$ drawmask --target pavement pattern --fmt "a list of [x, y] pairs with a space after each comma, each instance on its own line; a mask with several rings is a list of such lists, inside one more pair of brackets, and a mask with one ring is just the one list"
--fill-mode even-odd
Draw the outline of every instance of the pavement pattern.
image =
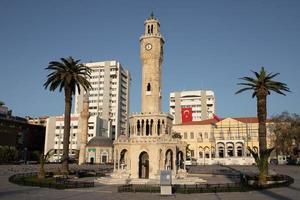
[[[276, 173], [289, 175], [295, 179], [295, 183], [288, 187], [276, 188], [258, 191], [244, 192], [220, 193], [209, 193], [187, 194], [176, 194], [169, 196], [161, 196], [157, 193], [118, 193], [116, 186], [98, 185], [93, 188], [58, 190], [45, 188], [21, 186], [19, 186], [8, 182], [8, 177], [16, 173], [38, 171], [38, 165], [0, 165], [0, 200], [59, 200], [63, 199], [78, 200], [106, 199], [109, 200], [136, 200], [141, 199], [145, 200], [156, 199], [187, 199], [192, 200], [196, 199], [215, 200], [230, 200], [245, 199], [257, 200], [261, 199], [266, 200], [272, 199], [281, 200], [285, 200], [300, 199], [300, 166], [290, 166], [286, 165], [278, 166], [270, 166], [271, 173]], [[196, 167], [190, 168], [190, 172], [196, 174], [200, 174], [207, 179], [209, 183], [216, 183], [232, 181], [229, 176], [223, 176], [217, 175], [213, 176], [204, 174], [208, 173], [225, 172], [230, 170], [238, 172], [253, 173], [257, 172], [256, 166], [198, 166]], [[94, 169], [105, 168], [105, 166], [93, 165], [95, 166], [84, 166], [84, 168]], [[59, 168], [59, 165], [46, 165], [46, 170], [51, 170]], [[75, 165], [71, 165], [71, 168], [82, 168]]]

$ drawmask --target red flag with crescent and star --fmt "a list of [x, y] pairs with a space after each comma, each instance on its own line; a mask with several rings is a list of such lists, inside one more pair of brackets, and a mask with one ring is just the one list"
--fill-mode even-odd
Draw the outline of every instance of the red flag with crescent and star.
[[218, 115], [213, 114], [213, 119], [214, 119], [218, 122], [222, 120], [217, 116]]
[[182, 123], [189, 122], [193, 121], [192, 114], [192, 108], [181, 108], [182, 122]]

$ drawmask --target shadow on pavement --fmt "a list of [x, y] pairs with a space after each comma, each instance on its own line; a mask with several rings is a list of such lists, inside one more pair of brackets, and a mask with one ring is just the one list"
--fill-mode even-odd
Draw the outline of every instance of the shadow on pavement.
[[259, 190], [258, 192], [262, 193], [263, 194], [272, 198], [272, 199], [281, 200], [292, 200], [292, 199], [281, 195], [276, 193], [269, 190]]

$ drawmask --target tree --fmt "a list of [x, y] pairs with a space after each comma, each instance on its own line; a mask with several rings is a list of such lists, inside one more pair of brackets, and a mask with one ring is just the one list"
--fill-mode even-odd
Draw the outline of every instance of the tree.
[[[264, 159], [268, 155], [270, 155], [270, 151], [273, 151], [267, 149], [266, 131], [266, 127], [267, 107], [266, 108], [267, 100], [267, 95], [270, 95], [271, 91], [275, 92], [282, 95], [286, 94], [283, 92], [291, 92], [285, 83], [278, 82], [273, 80], [279, 73], [267, 73], [263, 66], [259, 72], [252, 71], [255, 76], [254, 78], [250, 77], [243, 77], [239, 79], [246, 81], [242, 83], [238, 83], [238, 85], [246, 86], [235, 93], [235, 95], [248, 90], [253, 91], [252, 98], [256, 97], [257, 101], [257, 114], [259, 126], [258, 130], [259, 140], [259, 157], [261, 158], [262, 164], [256, 164], [264, 167], [259, 167], [259, 180], [261, 184], [266, 183], [266, 178], [268, 174], [268, 159]], [[256, 161], [259, 159], [255, 159]]]
[[90, 78], [91, 69], [84, 65], [79, 63], [81, 60], [75, 60], [71, 57], [66, 58], [61, 58], [61, 62], [55, 61], [51, 61], [46, 69], [52, 71], [48, 74], [46, 82], [44, 84], [45, 89], [49, 88], [50, 91], [55, 91], [58, 87], [60, 92], [64, 89], [65, 101], [64, 124], [63, 150], [62, 163], [62, 172], [67, 174], [69, 170], [68, 165], [69, 144], [70, 130], [70, 122], [72, 102], [72, 95], [74, 95], [77, 88], [79, 94], [81, 86], [86, 92], [92, 87], [87, 79], [88, 76]]
[[173, 132], [172, 135], [173, 140], [174, 139], [179, 138], [177, 139], [182, 139], [182, 135], [178, 132]]
[[289, 155], [291, 159], [295, 159], [299, 156], [300, 144], [300, 116], [296, 114], [291, 114], [287, 112], [282, 112], [281, 114], [273, 116], [272, 119], [273, 124], [271, 128], [271, 129], [274, 134], [272, 138], [272, 141], [274, 145], [276, 152], [277, 155]]
[[40, 168], [38, 174], [38, 178], [40, 179], [44, 179], [45, 177], [45, 171], [44, 166], [45, 164], [48, 160], [54, 153], [55, 151], [54, 149], [50, 149], [44, 156], [44, 152], [41, 153], [40, 158]]

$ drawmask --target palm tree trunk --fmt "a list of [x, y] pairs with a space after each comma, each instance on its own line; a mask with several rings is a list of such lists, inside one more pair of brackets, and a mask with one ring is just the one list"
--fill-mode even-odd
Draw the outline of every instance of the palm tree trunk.
[[69, 150], [70, 126], [71, 111], [72, 103], [72, 95], [71, 88], [67, 86], [65, 86], [65, 105], [64, 128], [63, 147], [62, 166], [62, 173], [64, 174], [68, 174], [69, 170], [68, 162], [69, 154]]
[[259, 151], [260, 153], [263, 152], [267, 149], [266, 132], [266, 117], [267, 113], [266, 100], [266, 95], [257, 95], [257, 114], [259, 126], [258, 132], [259, 138]]
[[259, 158], [263, 160], [260, 167], [259, 168], [259, 181], [261, 184], [265, 184], [267, 180], [266, 179], [266, 178], [268, 174], [268, 160], [262, 159], [265, 155], [267, 149], [266, 130], [266, 123], [267, 109], [266, 104], [267, 94], [265, 94], [262, 92], [263, 94], [257, 94], [257, 114], [259, 126], [258, 130], [259, 142]]
[[45, 179], [45, 168], [44, 170], [45, 158], [43, 152], [40, 157], [40, 168], [38, 174], [38, 178], [41, 179]]

